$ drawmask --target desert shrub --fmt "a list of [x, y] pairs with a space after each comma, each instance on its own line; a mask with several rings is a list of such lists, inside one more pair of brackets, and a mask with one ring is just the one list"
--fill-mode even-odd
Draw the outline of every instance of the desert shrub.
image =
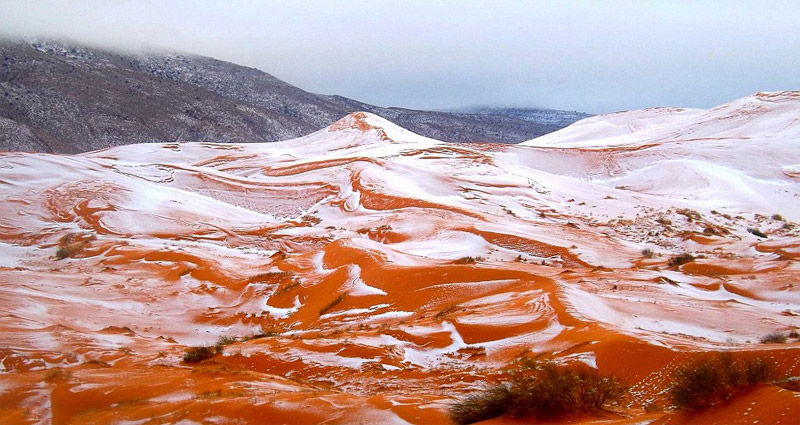
[[642, 250], [641, 253], [645, 258], [652, 258], [656, 255], [655, 254], [653, 250], [649, 248], [646, 248]]
[[696, 211], [689, 209], [678, 209], [675, 213], [685, 216], [688, 222], [700, 221], [702, 218], [701, 214]]
[[659, 217], [656, 221], [660, 224], [664, 226], [668, 226], [672, 224], [672, 222], [671, 220], [664, 217]]
[[214, 347], [204, 346], [200, 346], [192, 347], [188, 348], [183, 357], [183, 361], [186, 363], [197, 363], [210, 358], [219, 353], [220, 355], [223, 351], [223, 346], [219, 345]]
[[281, 332], [277, 330], [272, 328], [268, 329], [264, 329], [263, 327], [259, 331], [243, 338], [245, 341], [255, 339], [280, 336]]
[[514, 399], [511, 408], [512, 413], [518, 416], [545, 418], [555, 417], [571, 413], [594, 412], [599, 411], [606, 402], [619, 398], [624, 391], [622, 386], [614, 377], [603, 377], [596, 370], [584, 365], [572, 366], [560, 366], [550, 363], [534, 366], [531, 372], [517, 375], [512, 382], [512, 392]]
[[779, 214], [773, 214], [771, 218], [776, 221], [784, 221], [784, 218]]
[[450, 407], [449, 414], [450, 419], [456, 424], [463, 425], [482, 421], [501, 416], [506, 413], [512, 403], [512, 394], [510, 390], [507, 386], [501, 385], [482, 391], [478, 393], [469, 395]]
[[72, 377], [72, 373], [59, 367], [52, 369], [47, 372], [44, 377], [44, 381], [49, 382], [53, 382], [70, 379]]
[[473, 264], [477, 262], [483, 261], [485, 259], [482, 257], [476, 257], [469, 256], [465, 257], [462, 257], [458, 259], [455, 260], [454, 263], [459, 264]]
[[80, 243], [72, 243], [74, 244], [69, 244], [58, 248], [55, 254], [56, 259], [60, 260], [66, 258], [71, 257], [80, 252], [83, 248], [84, 244]]
[[752, 234], [758, 237], [763, 238], [767, 238], [767, 235], [760, 231], [759, 229], [755, 228], [748, 228], [747, 231]]
[[239, 340], [235, 337], [229, 336], [221, 336], [215, 345], [217, 347], [221, 347], [232, 344], [238, 341]]
[[456, 424], [467, 424], [507, 414], [519, 417], [541, 418], [553, 418], [571, 414], [598, 412], [606, 403], [619, 399], [625, 391], [623, 387], [615, 377], [603, 377], [596, 370], [583, 365], [579, 366], [560, 366], [550, 363], [533, 365], [512, 375], [510, 382], [464, 398], [450, 407], [450, 417]]
[[675, 383], [670, 392], [670, 397], [674, 405], [680, 409], [693, 410], [703, 410], [717, 404], [728, 400], [735, 395], [746, 391], [759, 383], [768, 382], [774, 379], [774, 373], [771, 367], [762, 359], [742, 360], [736, 361], [731, 354], [725, 355], [721, 354], [712, 359], [695, 362], [678, 369], [674, 375]]
[[690, 254], [686, 253], [671, 258], [668, 264], [671, 267], [676, 267], [689, 262], [694, 261], [695, 257]]
[[346, 295], [347, 294], [343, 293], [338, 296], [333, 300], [329, 303], [321, 308], [319, 312], [320, 317], [329, 311], [334, 307], [339, 304], [345, 299]]
[[761, 343], [784, 343], [787, 341], [787, 337], [785, 334], [776, 331], [763, 336], [760, 340]]
[[438, 319], [441, 319], [458, 310], [459, 306], [457, 304], [453, 304], [443, 309], [437, 313], [434, 317]]

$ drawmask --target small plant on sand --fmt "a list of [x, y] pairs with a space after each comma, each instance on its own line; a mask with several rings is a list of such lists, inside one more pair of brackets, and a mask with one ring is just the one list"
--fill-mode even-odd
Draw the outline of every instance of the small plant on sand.
[[56, 259], [60, 260], [62, 259], [71, 257], [80, 252], [83, 248], [83, 243], [74, 243], [58, 248], [55, 254]]
[[758, 237], [763, 238], [767, 238], [767, 235], [763, 233], [763, 232], [756, 228], [748, 228], [747, 231], [752, 234]]
[[230, 336], [221, 336], [218, 340], [215, 345], [217, 347], [221, 347], [232, 344], [236, 342], [238, 342], [238, 338]]
[[656, 221], [660, 224], [664, 226], [668, 226], [672, 225], [672, 221], [671, 220], [664, 217], [659, 217]]
[[86, 233], [69, 233], [61, 238], [58, 243], [59, 248], [56, 250], [55, 257], [59, 260], [72, 257], [84, 250], [88, 242], [95, 239], [94, 235]]
[[449, 410], [449, 417], [455, 424], [464, 425], [486, 420], [504, 415], [509, 409], [513, 401], [513, 396], [509, 385], [499, 385], [474, 394], [470, 394], [451, 406]]
[[642, 250], [641, 253], [644, 257], [649, 259], [654, 257], [655, 255], [654, 251], [653, 250], [649, 248], [646, 248]]
[[750, 389], [757, 384], [774, 380], [774, 372], [763, 359], [737, 360], [730, 354], [721, 354], [714, 358], [695, 362], [678, 369], [675, 374], [675, 384], [670, 390], [670, 397], [674, 405], [680, 409], [693, 410], [703, 410], [719, 403], [725, 402], [734, 396]]
[[787, 340], [787, 336], [781, 332], [772, 332], [760, 338], [760, 342], [765, 344], [770, 343], [785, 343]]
[[445, 308], [437, 313], [434, 317], [438, 319], [444, 318], [448, 316], [450, 314], [458, 310], [459, 307], [456, 303]]
[[64, 380], [71, 378], [71, 372], [65, 370], [59, 367], [52, 369], [47, 372], [44, 377], [44, 382], [54, 382]]
[[216, 354], [220, 354], [224, 351], [224, 346], [220, 345], [211, 347], [207, 346], [202, 346], [190, 347], [185, 353], [182, 360], [186, 363], [197, 363], [211, 358]]
[[468, 256], [466, 257], [462, 257], [458, 259], [455, 260], [454, 263], [459, 264], [473, 264], [477, 262], [484, 261], [484, 257], [476, 257]]
[[626, 389], [613, 377], [603, 377], [596, 370], [584, 365], [561, 366], [550, 363], [532, 363], [512, 374], [510, 382], [467, 396], [451, 406], [449, 412], [450, 419], [457, 424], [464, 425], [508, 414], [518, 417], [545, 419], [555, 418], [577, 413], [595, 413], [601, 410], [605, 404], [619, 399]]
[[321, 316], [325, 314], [329, 311], [334, 307], [339, 304], [345, 299], [346, 295], [346, 293], [342, 293], [329, 303], [321, 308], [319, 312], [320, 317]]
[[695, 257], [690, 254], [686, 253], [671, 258], [668, 264], [671, 267], [677, 267], [679, 266], [695, 260]]

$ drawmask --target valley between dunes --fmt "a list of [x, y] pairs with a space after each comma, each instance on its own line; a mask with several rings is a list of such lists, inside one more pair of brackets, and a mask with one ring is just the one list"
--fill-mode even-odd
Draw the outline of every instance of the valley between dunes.
[[[760, 343], [763, 336], [800, 328], [800, 92], [761, 93], [708, 110], [658, 108], [598, 116], [520, 145], [446, 143], [416, 135], [372, 114], [355, 113], [312, 135], [282, 142], [257, 144], [179, 143], [131, 145], [77, 155], [1, 153], [0, 163], [0, 424], [79, 424], [448, 423], [447, 407], [467, 394], [504, 381], [509, 369], [524, 359], [549, 359], [561, 363], [581, 363], [617, 377], [628, 388], [620, 402], [600, 415], [568, 417], [570, 423], [636, 424], [729, 423], [799, 424], [800, 393], [767, 383], [703, 413], [691, 414], [671, 409], [668, 394], [677, 368], [720, 351], [767, 360], [782, 377], [800, 376], [800, 342]], [[181, 361], [189, 346], [213, 345], [226, 336], [224, 352], [192, 365]], [[686, 252], [695, 260], [670, 266], [671, 259]], [[486, 423], [524, 423], [505, 415]]]

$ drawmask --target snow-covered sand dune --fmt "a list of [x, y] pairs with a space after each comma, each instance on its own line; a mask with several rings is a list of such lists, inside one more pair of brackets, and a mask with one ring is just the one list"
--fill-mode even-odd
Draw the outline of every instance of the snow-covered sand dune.
[[[375, 115], [357, 112], [312, 135], [271, 144], [170, 143], [126, 146], [74, 156], [8, 153], [0, 155], [0, 335], [0, 422], [31, 423], [201, 422], [208, 417], [254, 423], [264, 420], [312, 423], [328, 419], [341, 422], [432, 423], [445, 421], [445, 404], [467, 390], [498, 379], [500, 368], [524, 356], [583, 362], [615, 375], [637, 390], [629, 394], [630, 423], [671, 414], [642, 412], [644, 405], [663, 404], [673, 367], [710, 350], [738, 350], [768, 355], [782, 372], [798, 374], [798, 341], [775, 346], [757, 342], [764, 334], [800, 328], [800, 226], [800, 92], [757, 94], [710, 110], [652, 109], [593, 117], [522, 145], [452, 144], [421, 137]], [[187, 346], [213, 344], [222, 336], [240, 338], [210, 360], [195, 366], [180, 362]], [[782, 406], [787, 397], [777, 389], [759, 393], [764, 406]], [[670, 267], [671, 257], [690, 252], [695, 260]], [[744, 417], [733, 409], [727, 418]]]

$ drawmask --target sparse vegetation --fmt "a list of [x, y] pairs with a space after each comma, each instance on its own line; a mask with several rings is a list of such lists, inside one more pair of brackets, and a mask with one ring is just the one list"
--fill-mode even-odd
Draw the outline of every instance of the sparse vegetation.
[[329, 303], [320, 309], [319, 314], [321, 316], [325, 314], [329, 311], [334, 307], [342, 302], [346, 296], [346, 293], [342, 293]]
[[456, 310], [460, 307], [456, 304], [448, 306], [439, 312], [434, 316], [435, 318], [439, 319], [443, 318], [456, 311]]
[[664, 226], [668, 226], [672, 225], [672, 221], [671, 220], [664, 217], [659, 217], [656, 221], [660, 224]]
[[768, 334], [764, 336], [760, 339], [760, 342], [765, 344], [770, 343], [785, 343], [787, 340], [787, 336], [781, 332], [776, 331]]
[[771, 219], [777, 221], [784, 221], [784, 218], [779, 214], [775, 214], [771, 216]]
[[183, 357], [183, 361], [186, 363], [196, 363], [212, 358], [216, 354], [221, 354], [224, 350], [224, 346], [220, 345], [217, 345], [212, 347], [206, 346], [200, 346], [192, 347], [188, 348]]
[[675, 213], [685, 216], [688, 222], [701, 221], [702, 219], [702, 215], [696, 211], [689, 209], [678, 209]]
[[70, 379], [72, 375], [70, 372], [59, 367], [50, 370], [45, 374], [44, 379], [45, 382], [50, 382], [50, 383], [58, 381]]
[[221, 336], [215, 345], [216, 347], [220, 347], [232, 344], [239, 341], [236, 337], [228, 336]]
[[692, 363], [677, 370], [675, 374], [675, 384], [670, 391], [671, 400], [677, 408], [689, 410], [704, 410], [714, 405], [728, 400], [732, 397], [748, 390], [757, 384], [774, 380], [774, 372], [763, 359], [741, 360], [735, 360], [731, 354], [721, 354], [714, 358]]
[[646, 248], [642, 250], [641, 253], [644, 257], [649, 259], [654, 257], [655, 255], [654, 251], [653, 250], [649, 248]]
[[64, 246], [58, 248], [54, 256], [59, 260], [71, 257], [80, 252], [83, 248], [83, 244], [79, 243], [75, 243]]
[[508, 411], [511, 404], [513, 404], [513, 396], [509, 386], [504, 385], [500, 385], [475, 394], [470, 394], [455, 404], [450, 407], [449, 414], [451, 420], [456, 424], [462, 425], [469, 424], [486, 420], [504, 415]]
[[478, 257], [466, 256], [467, 257], [462, 257], [454, 261], [455, 264], [473, 264], [477, 262], [483, 261], [486, 260], [482, 257]]
[[58, 243], [59, 248], [56, 250], [55, 257], [59, 260], [66, 258], [70, 258], [81, 252], [86, 246], [88, 242], [95, 239], [94, 235], [86, 233], [69, 233], [61, 238]]
[[685, 254], [678, 255], [671, 258], [668, 264], [671, 267], [677, 267], [684, 264], [694, 261], [695, 257], [692, 255], [687, 253], [683, 253]]
[[576, 413], [593, 413], [599, 411], [606, 403], [617, 400], [625, 392], [623, 387], [614, 377], [602, 377], [596, 370], [584, 365], [560, 366], [551, 363], [535, 364], [512, 374], [509, 382], [466, 397], [451, 406], [449, 413], [451, 420], [457, 424], [468, 424], [508, 414], [519, 417], [540, 418], [553, 418]]
[[261, 328], [259, 331], [247, 336], [243, 337], [241, 341], [246, 341], [263, 338], [280, 336], [285, 329], [280, 329], [275, 326], [273, 326], [268, 329]]
[[747, 231], [752, 234], [758, 237], [763, 238], [767, 238], [767, 235], [763, 233], [763, 232], [756, 228], [748, 228]]

